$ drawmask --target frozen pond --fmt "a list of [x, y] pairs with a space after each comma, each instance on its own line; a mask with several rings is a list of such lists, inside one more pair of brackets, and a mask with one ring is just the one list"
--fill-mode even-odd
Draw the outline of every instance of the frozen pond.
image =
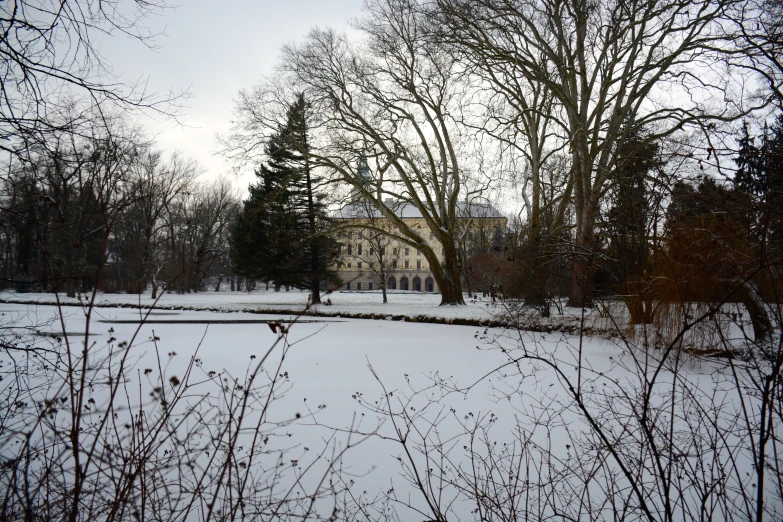
[[[66, 331], [73, 350], [82, 350], [85, 340], [94, 347], [134, 340], [130, 349], [136, 374], [158, 368], [154, 335], [167, 377], [181, 377], [195, 356], [203, 373], [215, 372], [241, 379], [276, 341], [280, 327], [290, 328], [285, 361], [279, 361], [281, 348], [276, 349], [263, 370], [286, 372], [286, 387], [270, 411], [270, 418], [284, 424], [292, 454], [307, 460], [307, 451], [319, 450], [331, 436], [337, 445], [345, 444], [348, 429], [368, 433], [380, 426], [378, 434], [392, 437], [400, 426], [372, 411], [378, 400], [384, 409], [383, 389], [393, 411], [404, 411], [415, 427], [409, 439], [418, 442], [432, 436], [449, 448], [447, 462], [438, 464], [453, 470], [470, 463], [464, 432], [484, 422], [492, 430], [484, 435], [489, 444], [512, 444], [518, 440], [518, 425], [536, 431], [535, 425], [547, 427], [527, 440], [548, 447], [559, 460], [571, 458], [573, 440], [585, 426], [566, 401], [566, 379], [577, 379], [579, 356], [585, 381], [594, 387], [608, 384], [621, 388], [633, 386], [633, 373], [621, 364], [622, 352], [607, 341], [584, 339], [580, 349], [579, 339], [558, 334], [530, 334], [463, 326], [334, 318], [303, 318], [291, 326], [294, 316], [267, 316], [237, 312], [232, 314], [196, 311], [152, 311], [147, 323], [138, 327], [145, 311], [117, 308], [94, 309], [89, 337], [85, 337], [85, 316], [81, 308], [64, 307], [64, 317], [58, 318], [56, 307], [0, 304], [5, 325], [30, 326], [54, 339]], [[410, 519], [406, 502], [426, 511], [425, 505], [404, 476], [406, 469], [404, 448], [396, 441], [374, 436], [346, 453], [343, 462], [344, 476], [354, 478], [357, 495], [373, 499], [380, 492], [394, 491], [394, 497], [411, 499], [395, 506], [402, 520]], [[544, 364], [526, 361], [509, 363], [509, 354], [490, 347], [518, 348], [520, 344], [559, 359], [564, 373], [559, 376]], [[708, 363], [687, 367], [687, 381], [709, 389], [718, 366]], [[464, 519], [474, 518], [473, 505], [461, 499], [449, 506], [450, 512]], [[440, 418], [437, 430], [424, 433], [417, 430]], [[671, 382], [671, 375], [664, 371], [660, 382]], [[725, 390], [710, 394], [724, 397]], [[421, 461], [425, 470], [432, 464]], [[470, 390], [453, 391], [471, 385]]]

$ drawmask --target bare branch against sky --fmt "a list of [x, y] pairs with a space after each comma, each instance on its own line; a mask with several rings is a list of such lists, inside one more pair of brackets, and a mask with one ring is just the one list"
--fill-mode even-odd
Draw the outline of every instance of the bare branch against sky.
[[[199, 161], [209, 174], [216, 177], [228, 169], [222, 159], [214, 156], [216, 134], [228, 132], [235, 97], [240, 88], [250, 87], [264, 75], [270, 74], [284, 44], [300, 40], [315, 26], [328, 27], [348, 31], [348, 20], [360, 15], [363, 0], [298, 0], [294, 1], [274, 0], [255, 1], [247, 0], [188, 0], [172, 3], [176, 7], [146, 21], [150, 31], [164, 33], [157, 40], [157, 48], [153, 51], [126, 38], [108, 38], [101, 42], [101, 51], [125, 81], [134, 82], [140, 78], [149, 82], [148, 90], [165, 93], [172, 89], [189, 89], [193, 96], [186, 102], [184, 128], [162, 118], [151, 118], [142, 123], [156, 135], [158, 146], [165, 150], [177, 149]], [[247, 180], [237, 180], [237, 186], [247, 187]]]

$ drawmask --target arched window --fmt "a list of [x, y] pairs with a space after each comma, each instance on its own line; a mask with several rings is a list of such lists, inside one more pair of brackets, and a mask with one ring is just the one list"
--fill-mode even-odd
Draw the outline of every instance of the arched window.
[[422, 289], [421, 284], [421, 279], [417, 276], [413, 278], [413, 290], [415, 291], [419, 291], [419, 293]]
[[409, 290], [409, 281], [407, 277], [403, 276], [400, 280], [400, 289], [403, 290]]
[[428, 276], [425, 280], [425, 291], [428, 292], [433, 292], [434, 290], [434, 282], [432, 278]]
[[387, 283], [387, 288], [390, 289], [394, 290], [397, 288], [396, 279], [394, 276], [392, 276], [388, 278]]

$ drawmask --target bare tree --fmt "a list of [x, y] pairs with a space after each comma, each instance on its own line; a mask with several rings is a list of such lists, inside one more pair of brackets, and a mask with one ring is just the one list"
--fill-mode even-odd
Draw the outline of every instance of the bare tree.
[[[279, 101], [288, 97], [279, 90], [302, 90], [312, 106], [310, 128], [312, 134], [310, 155], [313, 167], [323, 169], [366, 199], [396, 227], [395, 239], [421, 251], [426, 258], [442, 294], [442, 304], [463, 304], [458, 254], [458, 201], [473, 199], [466, 189], [466, 179], [480, 167], [473, 153], [478, 146], [454, 118], [466, 85], [460, 82], [459, 65], [452, 54], [431, 37], [426, 16], [413, 2], [377, 0], [367, 3], [367, 17], [357, 26], [367, 37], [367, 45], [357, 45], [329, 30], [313, 30], [303, 43], [285, 47], [278, 71], [284, 82], [241, 93], [238, 108], [239, 120], [229, 143], [229, 155], [246, 160], [258, 145], [262, 131], [268, 127]], [[387, 197], [410, 204], [419, 211], [442, 247], [443, 257], [384, 202]], [[358, 165], [361, 157], [367, 158], [368, 168], [359, 172]]]
[[100, 35], [119, 34], [150, 47], [154, 46], [155, 33], [144, 25], [144, 20], [166, 8], [165, 2], [155, 0], [134, 0], [128, 3], [117, 0], [11, 0], [0, 5], [0, 149], [22, 159], [27, 159], [27, 153], [33, 145], [41, 145], [67, 128], [73, 132], [89, 134], [96, 107], [103, 115], [117, 108], [127, 111], [150, 109], [174, 117], [178, 111], [173, 102], [186, 93], [160, 97], [148, 92], [143, 79], [134, 84], [122, 84], [97, 49], [96, 38]]
[[389, 279], [393, 272], [397, 270], [397, 265], [400, 259], [400, 242], [393, 240], [394, 232], [393, 227], [388, 219], [384, 218], [376, 208], [369, 201], [363, 200], [347, 207], [351, 215], [346, 215], [345, 207], [341, 212], [336, 223], [348, 218], [350, 224], [344, 225], [336, 225], [335, 229], [340, 231], [342, 247], [342, 259], [357, 264], [357, 269], [367, 274], [382, 292], [383, 303], [388, 303], [387, 294]]
[[[3, 321], [0, 325], [0, 399], [4, 412], [0, 419], [0, 517], [4, 520], [48, 521], [129, 520], [236, 520], [241, 519], [296, 520], [326, 519], [333, 514], [342, 489], [333, 479], [345, 451], [360, 441], [351, 437], [342, 442], [331, 436], [312, 451], [289, 443], [290, 427], [303, 419], [313, 419], [323, 405], [303, 415], [274, 412], [276, 399], [291, 386], [284, 363], [291, 344], [287, 336], [292, 325], [273, 322], [262, 327], [272, 329], [273, 341], [250, 356], [245, 372], [235, 376], [221, 368], [205, 368], [197, 346], [177, 371], [172, 370], [177, 353], [164, 350], [157, 335], [143, 340], [141, 331], [155, 306], [136, 316], [138, 325], [123, 339], [108, 325], [96, 341], [95, 308], [99, 294], [96, 285], [82, 301], [83, 329], [75, 334], [62, 306], [51, 307], [48, 321], [31, 323]], [[131, 197], [110, 197], [117, 178], [91, 178], [103, 225], [93, 232], [99, 237], [98, 260], [90, 277], [100, 281], [118, 218], [132, 201]], [[203, 221], [191, 242], [201, 246], [213, 241], [224, 218], [223, 210], [235, 201], [229, 183], [224, 179], [204, 188], [192, 204]], [[144, 361], [141, 351], [147, 351], [150, 357]], [[42, 328], [55, 332], [42, 335]]]
[[104, 217], [110, 211], [113, 216], [125, 209], [134, 196], [129, 189], [130, 172], [145, 144], [136, 131], [124, 127], [123, 121], [114, 121], [111, 128], [107, 129], [108, 118], [93, 127], [90, 137], [77, 135], [67, 131], [52, 135], [46, 144], [37, 145], [29, 151], [30, 163], [17, 163], [5, 181], [6, 194], [4, 216], [15, 219], [15, 240], [8, 247], [25, 250], [19, 269], [22, 275], [38, 282], [46, 289], [61, 288], [72, 298], [77, 291], [88, 290], [100, 282], [91, 276], [100, 260], [102, 235], [107, 226]]
[[128, 190], [132, 192], [134, 200], [120, 218], [115, 231], [115, 236], [111, 247], [118, 260], [123, 260], [121, 270], [126, 277], [132, 277], [132, 290], [138, 292], [145, 290], [148, 284], [152, 284], [152, 298], [156, 299], [159, 283], [157, 277], [161, 268], [155, 257], [160, 257], [158, 250], [164, 247], [162, 232], [167, 208], [182, 195], [192, 190], [195, 178], [199, 175], [200, 169], [194, 161], [186, 159], [180, 153], [174, 153], [166, 162], [161, 152], [149, 149], [142, 151], [132, 169]]
[[229, 231], [240, 205], [240, 198], [228, 178], [221, 178], [213, 182], [193, 185], [191, 192], [183, 193], [166, 208], [164, 233], [165, 239], [161, 244], [165, 246], [159, 253], [158, 262], [162, 265], [161, 280], [168, 282], [166, 286], [180, 293], [203, 290], [213, 264], [221, 262], [228, 250], [228, 239]]
[[[545, 97], [549, 95], [558, 108], [552, 115], [571, 154], [575, 232], [573, 284], [569, 302], [578, 307], [589, 303], [590, 258], [593, 254], [595, 220], [604, 195], [612, 181], [611, 174], [619, 145], [631, 134], [646, 128], [652, 141], [688, 129], [713, 129], [716, 124], [736, 120], [768, 102], [765, 96], [754, 100], [743, 96], [744, 84], [752, 83], [755, 72], [748, 69], [743, 43], [723, 29], [729, 11], [753, 3], [736, 0], [693, 2], [602, 2], [542, 0], [437, 0], [438, 12], [446, 28], [440, 33], [456, 45], [468, 48], [467, 54], [486, 71], [498, 71], [492, 81], [513, 106], [540, 86]], [[516, 76], [524, 79], [524, 89], [506, 79]], [[519, 106], [523, 116], [542, 113]], [[528, 139], [537, 133], [528, 131]]]
[[764, 0], [748, 5], [741, 4], [736, 8], [730, 11], [729, 17], [734, 25], [734, 36], [746, 42], [748, 46], [745, 51], [750, 61], [748, 66], [759, 72], [766, 83], [768, 89], [777, 99], [779, 104], [783, 98], [783, 22], [783, 3], [779, 0]]

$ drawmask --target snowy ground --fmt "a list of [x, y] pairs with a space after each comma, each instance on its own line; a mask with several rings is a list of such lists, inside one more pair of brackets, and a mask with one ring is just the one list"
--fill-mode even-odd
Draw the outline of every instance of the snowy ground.
[[[597, 302], [594, 308], [583, 310], [565, 306], [565, 299], [560, 300], [560, 307], [552, 306], [550, 317], [542, 318], [537, 310], [518, 306], [514, 301], [505, 302], [482, 296], [465, 297], [466, 306], [440, 306], [440, 294], [392, 291], [388, 295], [388, 303], [382, 303], [382, 296], [379, 291], [351, 292], [339, 291], [322, 295], [323, 304], [312, 306], [306, 313], [311, 316], [340, 318], [384, 319], [389, 320], [459, 324], [504, 326], [511, 325], [530, 331], [545, 332], [559, 331], [574, 334], [581, 332], [589, 336], [616, 337], [618, 332], [636, 338], [636, 342], [643, 344], [641, 337], [650, 336], [655, 337], [648, 327], [639, 324], [635, 331], [627, 325], [627, 307], [619, 300]], [[229, 313], [232, 317], [237, 313], [268, 314], [301, 314], [307, 307], [309, 292], [296, 290], [288, 291], [259, 290], [251, 292], [210, 291], [186, 294], [164, 293], [155, 301], [148, 292], [141, 294], [97, 294], [95, 304], [102, 309], [113, 307], [133, 307], [180, 311], [184, 310]], [[741, 344], [752, 329], [747, 312], [738, 303], [724, 303], [719, 313], [709, 314], [716, 320], [704, 321], [687, 332], [682, 341], [687, 345], [706, 350], [720, 345], [725, 335]], [[50, 293], [18, 293], [7, 290], [0, 292], [0, 303], [56, 304], [57, 297], [65, 305], [84, 305], [92, 296], [88, 294], [71, 298]], [[691, 312], [692, 317], [703, 315], [708, 305], [696, 305]], [[656, 338], [647, 340], [648, 345], [672, 340]]]
[[[290, 376], [291, 388], [274, 407], [278, 418], [291, 418], [312, 411], [312, 405], [327, 405], [314, 418], [293, 427], [300, 448], [319, 446], [332, 428], [345, 429], [361, 421], [361, 429], [371, 430], [381, 419], [359, 403], [361, 399], [370, 404], [381, 396], [381, 385], [371, 373], [371, 366], [384, 386], [400, 397], [444, 379], [462, 386], [478, 382], [469, 393], [448, 395], [437, 407], [453, 414], [452, 428], [459, 419], [474, 419], [490, 412], [497, 418], [493, 430], [501, 442], [510, 438], [513, 425], [526, 415], [547, 403], [558, 407], [550, 411], [559, 415], [557, 378], [539, 367], [520, 393], [512, 392], [513, 400], [503, 395], [504, 380], [498, 375], [480, 380], [509, 359], [507, 353], [490, 349], [494, 339], [507, 346], [518, 332], [463, 326], [356, 319], [310, 317], [292, 327], [290, 338], [292, 345], [283, 366]], [[230, 314], [206, 311], [168, 310], [153, 312], [139, 332], [134, 350], [137, 368], [156, 367], [151, 336], [158, 336], [161, 353], [176, 352], [166, 364], [168, 375], [181, 374], [197, 349], [204, 369], [244, 376], [253, 356], [260, 356], [278, 337], [267, 324], [257, 322], [265, 318], [289, 320], [294, 316], [274, 315], [270, 317], [238, 311], [245, 309], [302, 309], [307, 297], [301, 292], [211, 293], [166, 296], [160, 302], [165, 307], [198, 307], [237, 311]], [[430, 314], [440, 317], [490, 317], [492, 309], [484, 299], [463, 307], [438, 307], [439, 296], [423, 294], [391, 294], [389, 305], [383, 305], [377, 293], [339, 293], [330, 295], [332, 312]], [[579, 348], [582, 363], [597, 380], [611, 374], [612, 382], [621, 382], [628, 374], [615, 363], [623, 354], [607, 341], [592, 339], [579, 340], [563, 334], [521, 333], [520, 342], [562, 358], [565, 364], [573, 364]], [[410, 492], [410, 486], [400, 477], [402, 448], [391, 441], [374, 438], [353, 449], [346, 457], [347, 471], [358, 475], [359, 488], [372, 494], [393, 486], [401, 496]], [[125, 308], [96, 308], [91, 327], [98, 345], [115, 336], [118, 342], [131, 339], [143, 311]], [[64, 331], [58, 322], [55, 306], [0, 303], [5, 323], [37, 325], [40, 332], [60, 335]], [[84, 314], [78, 307], [65, 307], [65, 332], [72, 333], [71, 342], [82, 343], [78, 333], [84, 331]], [[100, 303], [149, 304], [150, 296], [116, 295], [101, 295]], [[718, 364], [706, 363], [688, 368], [689, 379], [709, 381]], [[548, 432], [545, 439], [562, 456], [568, 441], [563, 430]], [[21, 298], [50, 302], [51, 294], [4, 294], [5, 299]], [[570, 430], [578, 430], [579, 422], [568, 411], [557, 422], [568, 424]], [[426, 408], [426, 394], [416, 395], [411, 411]], [[452, 505], [453, 512], [468, 518], [472, 506]], [[455, 440], [453, 460], [457, 463], [467, 457]], [[382, 429], [390, 429], [388, 421]]]
[[[483, 321], [505, 321], [507, 309], [505, 304], [490, 297], [477, 296], [469, 297], [465, 294], [466, 306], [440, 306], [441, 294], [392, 291], [388, 293], [388, 303], [383, 304], [381, 293], [376, 291], [356, 292], [341, 291], [322, 295], [323, 304], [313, 306], [311, 311], [314, 315], [329, 316], [356, 316], [379, 318], [414, 318], [425, 321], [429, 319], [439, 322], [454, 320], [463, 320], [479, 323]], [[250, 312], [257, 313], [267, 311], [300, 313], [307, 306], [308, 292], [296, 290], [275, 292], [271, 290], [260, 290], [251, 292], [210, 291], [186, 294], [165, 293], [155, 302], [149, 292], [140, 295], [130, 294], [98, 294], [96, 303], [99, 307], [122, 306], [154, 307], [160, 309], [172, 309], [201, 310], [225, 312]], [[564, 307], [559, 314], [556, 310], [549, 319], [542, 319], [531, 309], [522, 322], [532, 328], [542, 325], [547, 326], [578, 325], [581, 318], [581, 310]], [[53, 293], [18, 293], [8, 290], [0, 292], [0, 302], [56, 304], [56, 299]], [[90, 294], [69, 298], [60, 293], [60, 302], [68, 305], [83, 304], [90, 298]], [[588, 311], [587, 321], [592, 321], [596, 311]]]
[[[467, 307], [440, 307], [440, 294], [389, 292], [387, 305], [383, 303], [380, 292], [335, 292], [322, 295], [322, 300], [332, 302], [331, 306], [323, 304], [313, 307], [319, 311], [330, 314], [347, 313], [398, 314], [409, 315], [429, 315], [437, 317], [456, 317], [489, 318], [494, 311], [490, 298], [470, 299]], [[271, 290], [260, 290], [251, 292], [210, 291], [186, 294], [164, 293], [155, 305], [160, 308], [183, 307], [191, 309], [235, 311], [274, 310], [289, 310], [296, 312], [303, 310], [307, 304], [309, 292], [297, 290], [275, 292]], [[99, 294], [97, 301], [98, 305], [126, 304], [148, 306], [155, 304], [149, 292], [140, 295], [132, 294]], [[19, 293], [5, 291], [0, 294], [0, 300], [24, 300], [29, 302], [54, 303], [54, 295], [50, 293]], [[89, 298], [89, 294], [79, 299], [70, 299], [60, 294], [61, 301], [65, 303], [77, 303]]]

